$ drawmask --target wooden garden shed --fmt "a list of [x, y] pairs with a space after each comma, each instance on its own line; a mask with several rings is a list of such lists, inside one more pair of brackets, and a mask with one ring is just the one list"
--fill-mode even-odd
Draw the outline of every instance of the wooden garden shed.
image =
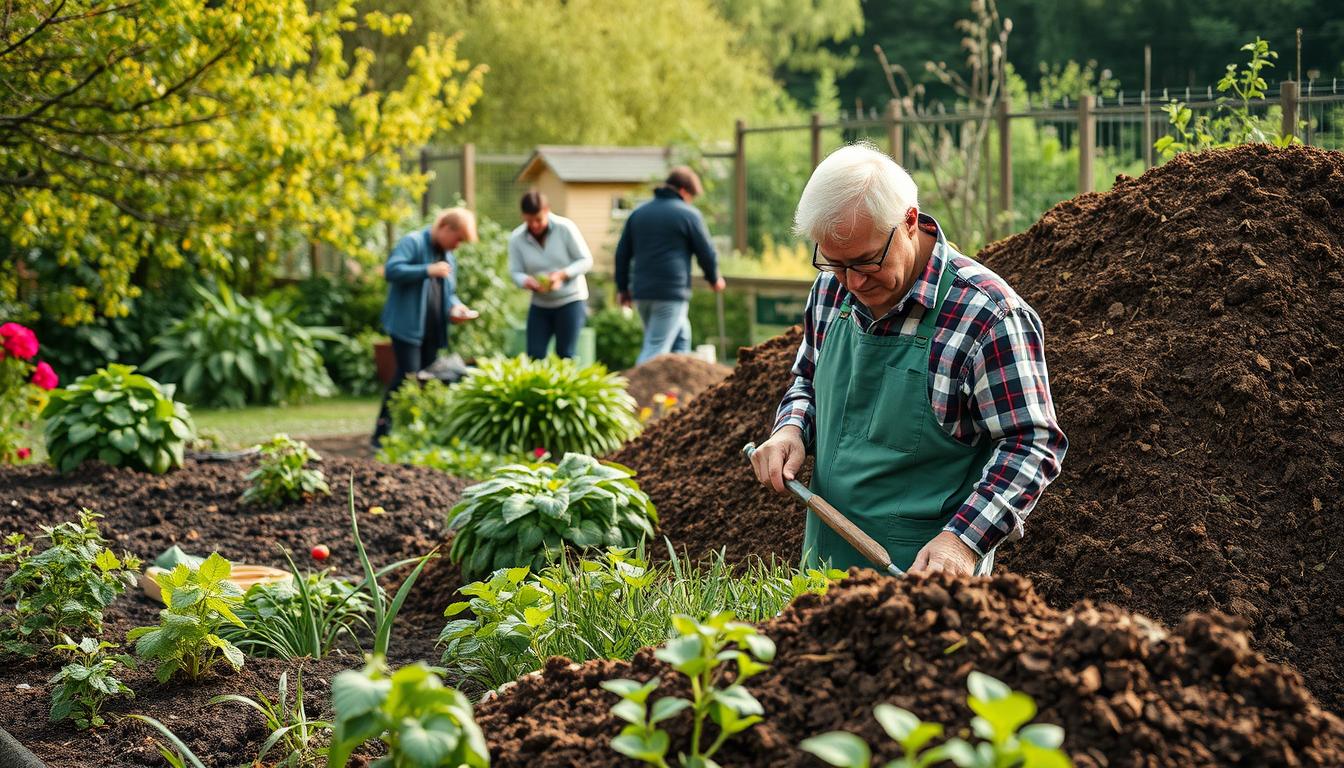
[[593, 253], [598, 271], [611, 272], [614, 250], [625, 218], [637, 204], [651, 197], [651, 187], [663, 180], [669, 170], [669, 152], [664, 147], [605, 147], [544, 145], [536, 148], [518, 174], [518, 181], [523, 185], [536, 187], [546, 195], [554, 212], [575, 221]]

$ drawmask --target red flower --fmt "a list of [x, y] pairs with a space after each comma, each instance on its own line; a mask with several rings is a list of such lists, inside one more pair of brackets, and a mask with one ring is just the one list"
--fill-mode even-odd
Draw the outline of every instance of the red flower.
[[32, 383], [45, 390], [51, 390], [57, 387], [59, 383], [59, 379], [51, 367], [46, 361], [37, 363], [32, 378]]
[[540, 459], [546, 455], [547, 451], [542, 447], [538, 447], [534, 449], [533, 454], [535, 458]]
[[10, 322], [0, 325], [0, 339], [3, 339], [3, 349], [13, 356], [22, 359], [29, 359], [36, 355], [39, 347], [37, 338], [31, 330], [19, 324]]
[[17, 449], [16, 454], [19, 461], [25, 460], [29, 458], [31, 454], [31, 449], [27, 447], [22, 447]]

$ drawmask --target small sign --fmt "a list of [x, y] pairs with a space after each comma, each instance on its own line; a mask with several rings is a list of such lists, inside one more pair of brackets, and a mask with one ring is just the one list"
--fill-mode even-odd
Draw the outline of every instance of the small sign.
[[769, 295], [762, 294], [755, 297], [756, 315], [755, 320], [757, 324], [764, 325], [788, 326], [802, 322], [806, 304], [806, 297], [795, 294]]

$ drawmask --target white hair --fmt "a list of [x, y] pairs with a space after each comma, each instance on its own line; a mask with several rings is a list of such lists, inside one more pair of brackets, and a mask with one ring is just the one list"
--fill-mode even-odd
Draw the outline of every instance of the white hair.
[[795, 215], [794, 230], [797, 235], [818, 242], [845, 243], [853, 236], [859, 219], [871, 220], [874, 229], [885, 232], [897, 226], [904, 218], [908, 210], [918, 206], [916, 183], [905, 170], [869, 142], [858, 142], [835, 150], [818, 165], [802, 192]]

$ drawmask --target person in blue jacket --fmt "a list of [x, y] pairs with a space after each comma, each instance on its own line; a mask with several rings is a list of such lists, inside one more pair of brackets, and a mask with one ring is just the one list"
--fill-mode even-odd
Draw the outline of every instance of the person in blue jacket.
[[391, 394], [399, 388], [407, 377], [429, 366], [448, 342], [448, 324], [466, 322], [477, 317], [456, 295], [456, 262], [453, 252], [462, 242], [475, 242], [477, 238], [476, 220], [473, 212], [464, 208], [450, 208], [440, 214], [433, 225], [406, 235], [399, 240], [383, 268], [389, 290], [381, 318], [383, 329], [390, 336], [396, 363], [394, 376], [384, 395], [372, 442], [376, 448], [391, 427], [388, 404]]
[[644, 337], [637, 364], [663, 353], [688, 353], [691, 349], [691, 329], [689, 319], [689, 303], [691, 295], [691, 259], [695, 258], [712, 290], [722, 293], [726, 283], [718, 271], [717, 255], [702, 215], [690, 202], [704, 192], [699, 177], [688, 166], [673, 168], [663, 185], [654, 190], [654, 198], [630, 213], [615, 251], [615, 280], [622, 306], [635, 305], [644, 324]]

